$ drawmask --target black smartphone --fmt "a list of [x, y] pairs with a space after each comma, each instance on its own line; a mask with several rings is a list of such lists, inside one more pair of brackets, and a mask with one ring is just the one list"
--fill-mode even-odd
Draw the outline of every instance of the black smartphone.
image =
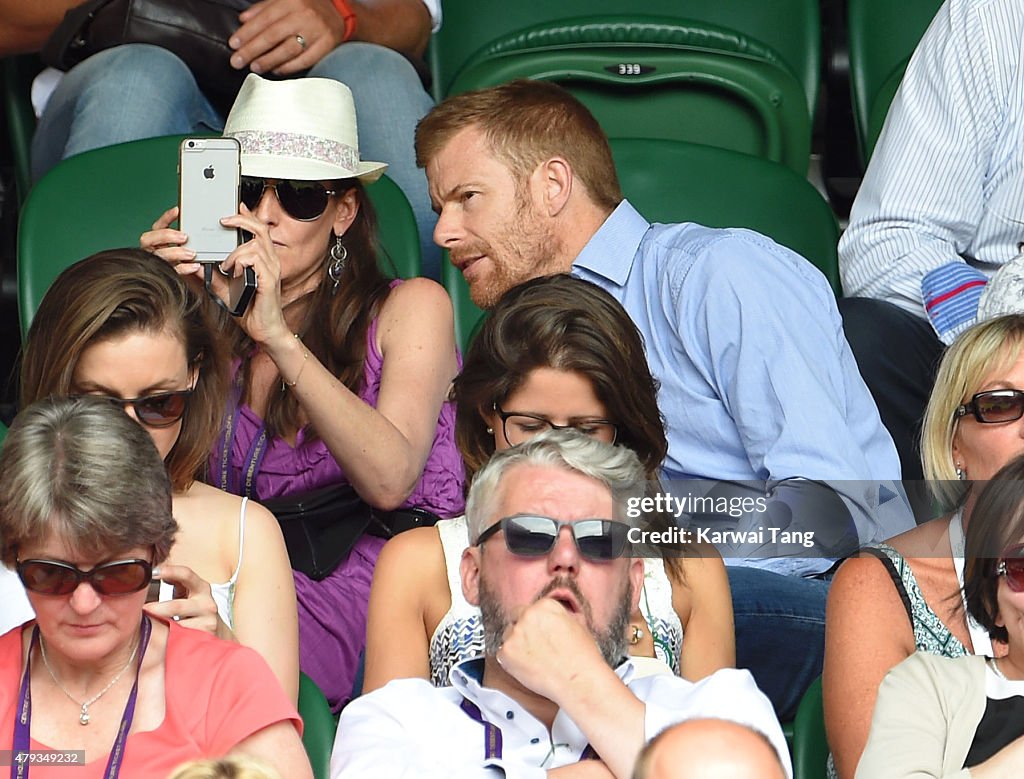
[[231, 278], [229, 282], [229, 295], [228, 310], [234, 317], [241, 317], [251, 303], [257, 288], [257, 278], [254, 268], [246, 266], [242, 275]]

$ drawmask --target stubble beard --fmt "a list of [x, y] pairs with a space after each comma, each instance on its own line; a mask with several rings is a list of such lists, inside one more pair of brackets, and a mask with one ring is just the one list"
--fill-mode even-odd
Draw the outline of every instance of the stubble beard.
[[[580, 591], [575, 580], [565, 577], [554, 578], [534, 599], [534, 603], [556, 589], [566, 589], [574, 595], [584, 615], [587, 629], [596, 642], [604, 660], [614, 670], [628, 655], [627, 630], [630, 624], [631, 602], [630, 582], [626, 579], [607, 629], [603, 631], [595, 628], [590, 604]], [[479, 585], [479, 598], [484, 637], [485, 655], [494, 657], [504, 641], [504, 637], [512, 621], [487, 583], [487, 578], [481, 574]]]

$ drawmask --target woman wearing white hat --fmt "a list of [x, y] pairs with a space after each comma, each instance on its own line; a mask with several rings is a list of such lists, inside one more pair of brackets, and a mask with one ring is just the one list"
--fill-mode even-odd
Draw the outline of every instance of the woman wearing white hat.
[[[368, 504], [386, 510], [413, 505], [447, 517], [461, 512], [463, 469], [453, 438], [454, 410], [446, 395], [458, 368], [451, 303], [442, 287], [426, 279], [390, 281], [378, 270], [375, 248], [375, 220], [362, 186], [379, 178], [387, 164], [359, 160], [355, 113], [348, 88], [333, 80], [310, 78], [276, 82], [249, 75], [226, 122], [225, 135], [239, 139], [243, 179], [241, 212], [222, 221], [254, 235], [222, 264], [224, 274], [234, 275], [242, 265], [254, 268], [259, 284], [252, 304], [243, 316], [225, 326], [234, 351], [237, 400], [229, 409], [222, 442], [211, 456], [211, 479], [226, 489], [265, 500], [348, 481]], [[364, 535], [337, 569], [319, 583], [295, 573], [300, 619], [300, 664], [338, 709], [348, 699], [365, 636], [366, 607], [373, 565], [383, 540]], [[179, 273], [202, 280], [202, 268], [183, 245], [187, 236], [171, 227], [177, 208], [168, 210], [141, 239], [142, 246], [174, 264]]]

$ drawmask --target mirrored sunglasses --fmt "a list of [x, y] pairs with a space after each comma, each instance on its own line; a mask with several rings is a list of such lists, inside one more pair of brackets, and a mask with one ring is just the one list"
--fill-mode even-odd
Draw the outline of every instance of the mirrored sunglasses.
[[955, 413], [956, 419], [969, 413], [973, 415], [978, 422], [985, 423], [999, 423], [1019, 420], [1024, 414], [1024, 391], [1013, 389], [1001, 389], [982, 392], [975, 394], [970, 401], [958, 407]]
[[132, 407], [139, 422], [149, 427], [158, 428], [169, 426], [179, 421], [185, 413], [188, 399], [194, 392], [193, 388], [180, 390], [127, 399], [104, 395], [77, 395], [73, 397], [100, 397], [118, 406], [124, 411], [128, 405]]
[[622, 556], [626, 547], [629, 525], [618, 521], [599, 519], [584, 519], [572, 521], [563, 521], [541, 516], [519, 514], [501, 519], [482, 532], [477, 541], [478, 546], [502, 530], [507, 550], [513, 554], [526, 557], [541, 556], [549, 553], [554, 546], [562, 527], [569, 527], [580, 555], [594, 561], [608, 561]]
[[69, 595], [83, 582], [88, 582], [96, 592], [102, 595], [123, 595], [139, 591], [148, 586], [152, 578], [152, 566], [150, 562], [140, 559], [133, 559], [109, 562], [84, 571], [68, 563], [41, 559], [27, 559], [17, 563], [16, 570], [24, 586], [30, 591], [45, 595]]
[[330, 197], [337, 191], [327, 189], [322, 183], [315, 181], [289, 180], [280, 180], [243, 176], [241, 180], [240, 200], [251, 210], [255, 210], [262, 198], [266, 189], [273, 189], [283, 210], [292, 218], [299, 221], [313, 221], [322, 216], [328, 205]]

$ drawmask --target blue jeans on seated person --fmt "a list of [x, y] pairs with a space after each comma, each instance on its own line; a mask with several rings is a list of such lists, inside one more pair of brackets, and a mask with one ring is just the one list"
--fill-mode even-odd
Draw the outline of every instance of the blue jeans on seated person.
[[729, 564], [726, 569], [732, 594], [736, 639], [736, 666], [750, 670], [758, 686], [770, 699], [780, 720], [785, 722], [793, 719], [803, 693], [822, 672], [824, 644], [825, 607], [830, 581], [826, 579], [786, 576], [762, 569]]
[[[150, 137], [175, 134], [206, 134], [222, 132], [224, 119], [198, 88], [189, 68], [177, 57], [164, 49], [145, 44], [128, 44], [98, 53], [79, 64], [64, 76], [45, 108], [33, 139], [32, 156], [33, 179], [37, 179], [62, 159], [95, 148]], [[352, 88], [358, 120], [361, 159], [390, 163], [387, 173], [406, 194], [416, 219], [423, 253], [423, 275], [440, 279], [440, 251], [431, 239], [436, 216], [431, 209], [424, 172], [415, 166], [413, 139], [416, 124], [434, 105], [411, 64], [401, 55], [385, 47], [368, 43], [350, 42], [336, 48], [309, 71], [309, 76], [338, 79]]]

